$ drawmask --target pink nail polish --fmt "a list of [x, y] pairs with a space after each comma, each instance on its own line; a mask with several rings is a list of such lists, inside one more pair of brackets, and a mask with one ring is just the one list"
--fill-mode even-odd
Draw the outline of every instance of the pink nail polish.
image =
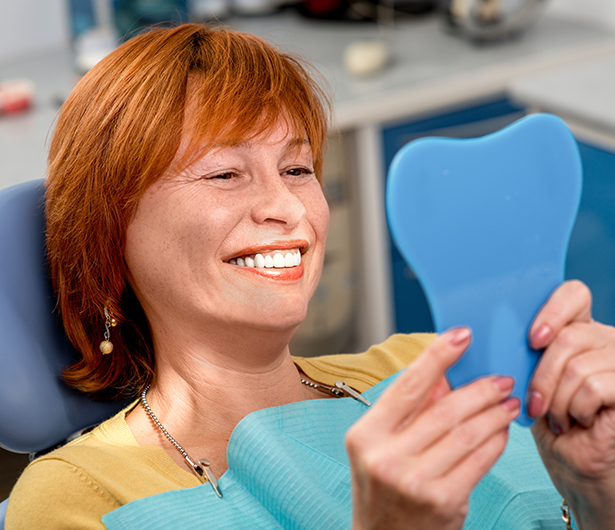
[[544, 400], [541, 394], [537, 391], [531, 391], [528, 407], [528, 415], [533, 418], [537, 417], [541, 414], [543, 406]]
[[502, 403], [502, 406], [507, 410], [511, 412], [518, 409], [520, 405], [520, 400], [515, 397], [513, 398], [508, 399]]
[[499, 391], [504, 392], [510, 392], [514, 385], [514, 379], [510, 377], [499, 377], [495, 379], [494, 378], [493, 383]]
[[449, 341], [452, 345], [457, 346], [461, 345], [469, 339], [471, 334], [469, 328], [460, 328], [449, 331]]
[[551, 338], [551, 330], [549, 326], [545, 325], [541, 325], [534, 333], [531, 338], [531, 344], [532, 348], [537, 349], [542, 349], [546, 347], [549, 342]]

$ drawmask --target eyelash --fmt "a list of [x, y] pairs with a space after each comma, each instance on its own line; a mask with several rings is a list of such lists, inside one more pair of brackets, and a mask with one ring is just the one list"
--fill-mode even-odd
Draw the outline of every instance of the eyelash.
[[294, 177], [303, 176], [310, 176], [314, 174], [314, 171], [310, 169], [303, 167], [299, 167], [295, 168], [291, 168], [285, 171], [287, 174], [293, 171], [300, 171], [301, 173], [300, 175], [296, 174], [297, 175], [291, 175], [293, 174], [289, 175]]
[[[283, 172], [293, 177], [310, 176], [314, 174], [314, 171], [308, 168], [304, 167], [298, 167], [296, 168], [291, 168]], [[215, 174], [204, 178], [208, 180], [231, 180], [233, 177], [237, 176], [236, 173], [230, 172], [223, 172], [225, 173]], [[294, 172], [299, 170], [300, 174], [293, 174], [290, 172]]]
[[205, 178], [209, 179], [231, 180], [237, 174], [230, 172], [224, 172], [224, 173], [213, 175]]

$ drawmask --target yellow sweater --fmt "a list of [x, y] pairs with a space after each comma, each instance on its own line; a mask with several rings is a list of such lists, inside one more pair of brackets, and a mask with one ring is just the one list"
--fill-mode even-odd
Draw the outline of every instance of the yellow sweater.
[[[26, 469], [11, 493], [5, 524], [5, 530], [59, 529], [100, 530], [105, 528], [101, 521], [103, 515], [129, 502], [145, 497], [172, 490], [196, 486], [201, 483], [188, 469], [178, 466], [160, 446], [139, 446], [125, 420], [126, 414], [139, 403], [137, 401], [93, 430], [68, 444], [32, 462]], [[429, 333], [408, 335], [394, 335], [382, 344], [372, 347], [365, 353], [336, 355], [313, 358], [294, 358], [295, 364], [314, 381], [330, 385], [341, 379], [361, 392], [406, 366], [420, 354], [433, 338]]]

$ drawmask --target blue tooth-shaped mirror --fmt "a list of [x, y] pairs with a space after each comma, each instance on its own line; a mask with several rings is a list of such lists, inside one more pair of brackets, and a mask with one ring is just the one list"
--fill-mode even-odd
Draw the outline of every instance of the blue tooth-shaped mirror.
[[511, 375], [516, 380], [513, 395], [521, 399], [522, 411], [517, 421], [527, 427], [534, 421], [526, 414], [526, 394], [531, 376], [541, 354], [528, 346], [528, 333], [532, 320], [549, 295], [564, 280], [564, 267], [568, 242], [579, 204], [582, 184], [582, 171], [577, 145], [570, 131], [561, 119], [547, 114], [536, 114], [524, 118], [496, 133], [476, 139], [423, 138], [408, 144], [398, 152], [390, 167], [386, 193], [387, 214], [393, 238], [403, 257], [419, 279], [430, 305], [436, 331], [441, 332], [453, 326], [469, 326], [473, 332], [473, 341], [465, 355], [448, 371], [449, 382], [455, 387], [489, 374]]

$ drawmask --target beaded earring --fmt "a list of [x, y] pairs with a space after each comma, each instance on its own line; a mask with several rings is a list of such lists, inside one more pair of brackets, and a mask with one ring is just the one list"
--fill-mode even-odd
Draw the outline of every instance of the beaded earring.
[[105, 325], [104, 340], [100, 343], [99, 348], [102, 354], [105, 355], [109, 354], [113, 351], [114, 347], [113, 343], [110, 340], [110, 328], [115, 327], [117, 324], [116, 318], [115, 320], [107, 308], [108, 307], [104, 307], [105, 321]]

